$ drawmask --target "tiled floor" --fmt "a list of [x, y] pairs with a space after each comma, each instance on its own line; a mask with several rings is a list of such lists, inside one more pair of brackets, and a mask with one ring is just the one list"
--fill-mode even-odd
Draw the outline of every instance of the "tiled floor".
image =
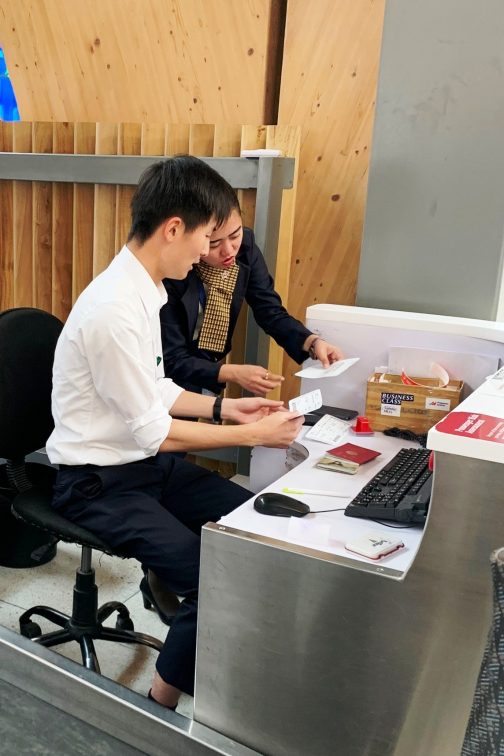
[[[59, 541], [55, 558], [45, 565], [23, 569], [13, 569], [0, 566], [0, 624], [19, 633], [19, 616], [26, 609], [38, 604], [46, 605], [68, 614], [71, 610], [75, 571], [80, 563], [80, 547]], [[130, 611], [136, 630], [164, 640], [169, 628], [162, 623], [155, 611], [144, 609], [139, 585], [142, 575], [139, 563], [132, 559], [122, 559], [93, 552], [93, 565], [96, 575], [99, 605], [111, 600], [123, 602]], [[142, 646], [96, 641], [95, 646], [102, 674], [111, 679], [143, 695], [147, 695], [151, 683], [157, 652]], [[52, 650], [81, 664], [80, 650], [77, 643], [67, 643]], [[193, 699], [189, 696], [182, 695], [177, 711], [187, 717], [192, 717]], [[58, 629], [46, 620], [36, 617], [35, 621], [41, 626], [43, 632]], [[248, 479], [242, 476], [236, 476], [232, 479], [244, 487], [248, 487]], [[114, 626], [115, 618], [114, 614], [105, 624]]]
[[[75, 545], [59, 542], [55, 559], [45, 565], [27, 569], [13, 569], [0, 566], [0, 624], [19, 633], [18, 619], [22, 611], [37, 604], [47, 605], [69, 614], [71, 610], [74, 573], [80, 562], [80, 548]], [[125, 560], [93, 552], [99, 604], [112, 600], [122, 601], [130, 611], [136, 630], [164, 639], [169, 628], [164, 625], [154, 611], [144, 609], [139, 585], [142, 574], [139, 564], [134, 560]], [[145, 696], [150, 687], [157, 652], [142, 646], [96, 641], [95, 646], [103, 675]], [[52, 650], [81, 664], [80, 650], [77, 643], [67, 643]], [[192, 716], [192, 697], [183, 695], [177, 711], [188, 717]], [[44, 632], [58, 628], [42, 618], [34, 617]], [[115, 614], [105, 623], [113, 627], [115, 622]]]

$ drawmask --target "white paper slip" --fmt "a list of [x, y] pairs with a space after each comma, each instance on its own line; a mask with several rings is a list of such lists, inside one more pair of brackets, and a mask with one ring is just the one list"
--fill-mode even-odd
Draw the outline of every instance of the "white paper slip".
[[288, 523], [287, 534], [288, 538], [303, 544], [306, 542], [328, 546], [331, 534], [331, 524], [314, 518], [307, 520], [295, 517], [290, 517]]
[[357, 357], [355, 358], [350, 358], [338, 361], [334, 363], [328, 368], [324, 368], [319, 364], [308, 367], [294, 374], [299, 377], [317, 379], [334, 377], [344, 372], [350, 367], [357, 362], [361, 358]]
[[333, 444], [342, 438], [348, 431], [351, 424], [329, 415], [323, 415], [321, 419], [313, 426], [309, 429], [305, 435], [306, 438], [328, 444]]
[[322, 405], [322, 397], [320, 389], [315, 390], [301, 395], [293, 399], [289, 400], [289, 411], [297, 411], [303, 414], [306, 414], [321, 407]]

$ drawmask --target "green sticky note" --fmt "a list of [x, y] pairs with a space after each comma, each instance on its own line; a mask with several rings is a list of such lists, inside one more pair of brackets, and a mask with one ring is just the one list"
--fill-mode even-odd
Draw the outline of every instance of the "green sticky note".
[[161, 357], [159, 356], [156, 357], [156, 363], [158, 367], [161, 362]]

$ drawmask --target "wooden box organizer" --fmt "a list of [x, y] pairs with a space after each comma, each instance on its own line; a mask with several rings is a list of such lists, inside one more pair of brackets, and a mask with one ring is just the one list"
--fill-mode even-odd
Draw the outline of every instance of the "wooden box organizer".
[[399, 374], [390, 374], [374, 373], [367, 381], [366, 408], [365, 413], [374, 432], [394, 427], [410, 430], [417, 434], [424, 434], [443, 417], [460, 403], [463, 381], [452, 379], [446, 386], [441, 387], [437, 378], [416, 377], [411, 379], [421, 385], [404, 384]]

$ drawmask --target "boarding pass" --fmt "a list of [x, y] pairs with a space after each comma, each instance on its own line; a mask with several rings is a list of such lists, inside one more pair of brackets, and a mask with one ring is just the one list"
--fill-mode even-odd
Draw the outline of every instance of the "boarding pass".
[[321, 407], [322, 405], [322, 397], [320, 389], [318, 389], [299, 396], [289, 401], [289, 410], [298, 412], [303, 414], [307, 414]]
[[332, 444], [339, 440], [345, 435], [348, 430], [350, 423], [341, 420], [330, 415], [323, 415], [319, 421], [306, 432], [305, 438], [323, 443]]

